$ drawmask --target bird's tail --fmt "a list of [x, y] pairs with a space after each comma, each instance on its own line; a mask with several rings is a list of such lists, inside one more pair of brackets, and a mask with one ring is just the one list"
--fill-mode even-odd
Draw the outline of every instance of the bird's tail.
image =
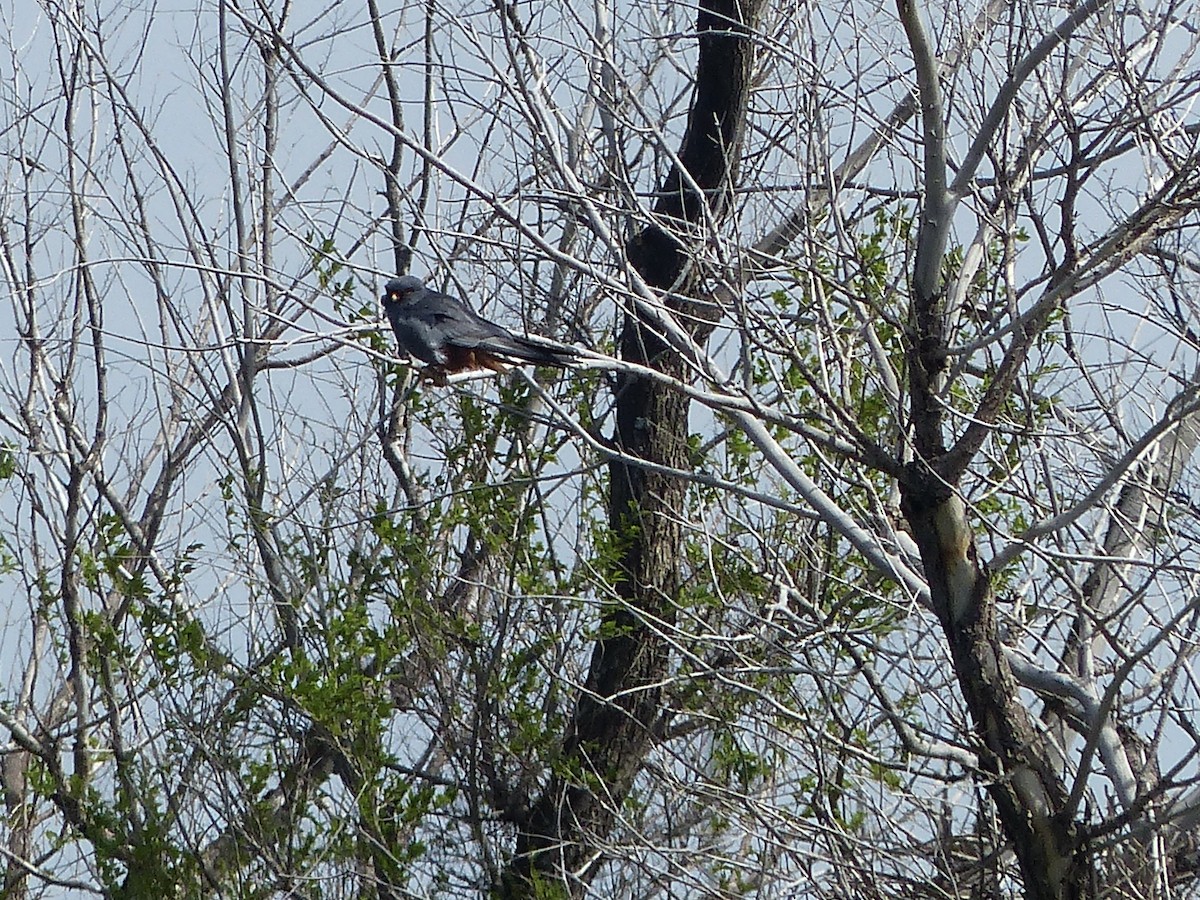
[[568, 367], [579, 361], [579, 352], [574, 348], [542, 339], [533, 339], [515, 335], [509, 340], [498, 342], [493, 351], [501, 355], [536, 365]]

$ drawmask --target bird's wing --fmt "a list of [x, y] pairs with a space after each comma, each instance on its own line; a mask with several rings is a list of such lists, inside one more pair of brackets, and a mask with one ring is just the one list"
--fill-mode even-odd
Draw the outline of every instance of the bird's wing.
[[430, 328], [442, 336], [445, 342], [458, 346], [467, 347], [475, 346], [473, 342], [515, 337], [507, 329], [480, 316], [464, 303], [447, 295], [432, 293], [418, 303], [417, 316], [422, 322], [427, 322]]
[[388, 310], [399, 344], [411, 355], [429, 364], [445, 364], [447, 348], [478, 351], [504, 359], [547, 365], [566, 365], [577, 355], [568, 348], [514, 334], [507, 329], [481, 316], [464, 303], [451, 296], [427, 289], [423, 295], [410, 303], [394, 306]]
[[399, 344], [409, 354], [429, 364], [445, 364], [447, 347], [473, 349], [488, 341], [503, 341], [514, 337], [505, 329], [481, 317], [458, 299], [427, 289], [423, 295], [407, 303], [388, 305], [387, 312]]

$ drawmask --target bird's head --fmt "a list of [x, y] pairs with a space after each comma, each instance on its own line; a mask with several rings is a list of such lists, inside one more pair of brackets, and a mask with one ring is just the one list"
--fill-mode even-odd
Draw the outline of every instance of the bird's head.
[[410, 274], [388, 281], [385, 286], [385, 292], [382, 298], [384, 305], [403, 303], [412, 299], [424, 291], [425, 287], [423, 280], [416, 276]]

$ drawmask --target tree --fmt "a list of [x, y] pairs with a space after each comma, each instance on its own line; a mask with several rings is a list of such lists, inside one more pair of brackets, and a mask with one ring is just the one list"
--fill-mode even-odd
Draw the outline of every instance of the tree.
[[[0, 511], [9, 687], [2, 697], [5, 896], [423, 896], [1168, 897], [1195, 893], [1197, 554], [1193, 486], [1200, 370], [1191, 318], [1199, 273], [1193, 5], [1015, 4], [794, 7], [706, 0], [698, 6], [427, 5], [388, 10], [369, 0], [365, 9], [219, 4], [176, 13], [43, 2], [41, 21], [8, 26], [0, 238], [12, 361], [0, 369]], [[374, 299], [384, 277], [411, 268], [508, 322], [588, 348], [588, 367], [430, 386], [393, 354]]]

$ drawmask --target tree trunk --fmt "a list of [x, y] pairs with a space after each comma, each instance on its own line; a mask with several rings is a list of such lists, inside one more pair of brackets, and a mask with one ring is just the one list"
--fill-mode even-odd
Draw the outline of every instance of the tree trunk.
[[[547, 884], [559, 885], [550, 895], [576, 893], [592, 879], [605, 842], [653, 740], [654, 723], [663, 714], [660, 683], [667, 669], [679, 585], [682, 536], [679, 516], [687, 494], [684, 481], [619, 459], [610, 465], [609, 528], [615, 555], [608, 572], [620, 601], [606, 609], [587, 678], [563, 745], [560, 762], [519, 835], [516, 855], [502, 879], [499, 894], [506, 898], [546, 896]], [[696, 296], [704, 243], [701, 235], [706, 218], [720, 220], [736, 175], [749, 97], [754, 44], [749, 36], [762, 1], [706, 0], [698, 12], [699, 54], [695, 95], [679, 159], [688, 177], [674, 167], [661, 186], [655, 223], [629, 239], [627, 256], [648, 285], [678, 298]], [[627, 374], [618, 382], [616, 443], [624, 454], [675, 469], [688, 468], [689, 399], [658, 382]], [[686, 379], [685, 362], [660, 339], [641, 313], [631, 308], [626, 314], [620, 339], [623, 358]], [[711, 303], [674, 299], [668, 303], [700, 347], [712, 331]]]

